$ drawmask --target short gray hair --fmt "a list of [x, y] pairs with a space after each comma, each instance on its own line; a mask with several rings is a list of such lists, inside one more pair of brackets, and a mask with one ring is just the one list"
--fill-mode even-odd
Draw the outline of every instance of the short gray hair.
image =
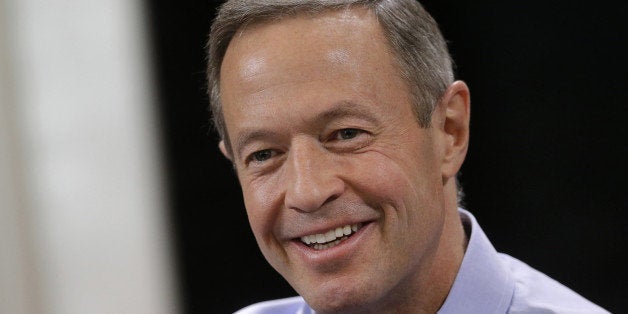
[[[334, 10], [348, 9], [353, 6], [362, 6], [374, 13], [387, 39], [401, 76], [407, 82], [413, 101], [413, 108], [418, 124], [422, 127], [429, 127], [432, 114], [448, 87], [454, 80], [453, 61], [449, 53], [447, 44], [435, 20], [416, 0], [229, 0], [221, 5], [212, 24], [207, 45], [208, 61], [207, 81], [213, 124], [228, 152], [231, 153], [231, 146], [225, 124], [220, 97], [220, 70], [224, 56], [231, 40], [238, 31], [247, 25], [270, 20], [276, 20], [301, 14], [312, 14]], [[464, 192], [456, 176], [457, 195], [458, 203], [462, 205]]]
[[225, 141], [226, 150], [231, 151], [230, 144], [224, 120], [220, 98], [220, 71], [222, 62], [231, 39], [244, 26], [262, 21], [275, 20], [300, 14], [313, 14], [326, 11], [345, 9], [355, 6], [365, 7], [376, 15], [396, 59], [396, 63], [402, 78], [407, 82], [412, 94], [415, 115], [420, 126], [429, 127], [433, 111], [448, 87], [454, 81], [453, 64], [446, 43], [435, 21], [427, 11], [415, 0], [229, 0], [221, 5], [212, 24], [207, 45], [208, 59], [207, 81], [213, 124], [221, 139]]

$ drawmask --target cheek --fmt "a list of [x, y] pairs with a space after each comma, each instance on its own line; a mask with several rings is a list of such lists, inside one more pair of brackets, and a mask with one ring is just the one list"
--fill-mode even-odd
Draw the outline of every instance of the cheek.
[[259, 248], [266, 259], [277, 271], [284, 274], [287, 257], [280, 242], [276, 236], [275, 230], [281, 226], [281, 209], [283, 208], [282, 187], [276, 178], [272, 178], [242, 184], [242, 188], [244, 197], [244, 203], [247, 213], [250, 226]]
[[439, 177], [427, 160], [424, 160], [418, 156], [409, 156], [395, 155], [388, 153], [373, 152], [373, 153], [362, 155], [358, 163], [354, 163], [350, 176], [354, 184], [358, 185], [369, 193], [385, 199], [391, 202], [397, 202], [403, 199], [412, 199], [421, 196], [430, 196], [434, 186], [438, 181]]
[[[353, 171], [352, 182], [363, 198], [373, 207], [384, 211], [385, 216], [389, 223], [384, 224], [385, 228], [400, 228], [406, 232], [418, 232], [427, 228], [433, 223], [438, 223], [442, 205], [442, 182], [436, 166], [430, 161], [434, 159], [419, 153], [412, 156], [408, 155], [397, 155], [376, 153], [364, 158], [359, 166]], [[401, 226], [408, 226], [410, 230], [407, 230]]]
[[420, 166], [421, 159], [414, 156], [415, 164], [402, 162], [401, 157], [388, 155], [384, 158], [379, 155], [370, 158], [361, 168], [369, 170], [356, 171], [354, 178], [356, 189], [371, 208], [381, 211], [382, 215], [382, 222], [379, 226], [382, 237], [384, 251], [379, 254], [386, 261], [386, 265], [392, 265], [402, 273], [408, 271], [424, 261], [427, 257], [432, 255], [438, 242], [443, 219], [441, 198], [439, 190], [440, 178], [438, 174], [425, 164], [425, 167]]
[[269, 178], [264, 180], [259, 180], [249, 181], [242, 184], [244, 203], [252, 230], [259, 242], [263, 236], [272, 232], [273, 224], [277, 217], [282, 204], [280, 194], [281, 188], [273, 178]]

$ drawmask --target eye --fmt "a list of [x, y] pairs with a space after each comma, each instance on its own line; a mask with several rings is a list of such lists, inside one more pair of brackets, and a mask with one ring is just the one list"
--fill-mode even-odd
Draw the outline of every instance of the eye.
[[274, 156], [274, 152], [273, 151], [269, 149], [264, 149], [266, 150], [255, 151], [257, 152], [252, 153], [249, 159], [256, 162], [262, 162], [267, 160]]
[[356, 152], [371, 144], [373, 142], [374, 138], [372, 133], [366, 130], [358, 128], [345, 128], [343, 129], [337, 129], [330, 134], [325, 142], [327, 149], [342, 153]]
[[338, 131], [337, 130], [336, 139], [342, 140], [345, 140], [352, 139], [359, 135], [362, 131], [358, 129], [350, 128], [346, 128], [348, 129], [342, 129]]
[[259, 176], [266, 174], [272, 171], [281, 165], [281, 157], [283, 153], [281, 149], [272, 148], [268, 148], [255, 151], [251, 150], [252, 152], [246, 156], [246, 157], [243, 161], [243, 170], [249, 171], [247, 173], [252, 175]]

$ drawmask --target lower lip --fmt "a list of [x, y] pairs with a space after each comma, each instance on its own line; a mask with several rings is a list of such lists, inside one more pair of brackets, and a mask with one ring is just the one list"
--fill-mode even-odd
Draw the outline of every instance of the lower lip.
[[369, 222], [368, 223], [364, 223], [362, 227], [348, 238], [331, 248], [321, 250], [317, 250], [304, 244], [304, 243], [299, 240], [292, 241], [297, 253], [306, 263], [314, 265], [322, 265], [339, 261], [341, 259], [345, 259], [350, 256], [355, 256], [355, 251], [359, 249], [359, 246], [362, 241], [371, 231], [373, 224]]

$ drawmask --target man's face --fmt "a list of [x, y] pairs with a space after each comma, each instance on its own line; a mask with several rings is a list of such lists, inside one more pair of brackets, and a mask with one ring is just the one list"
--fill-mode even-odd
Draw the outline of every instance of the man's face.
[[233, 151], [231, 158], [235, 164], [252, 230], [262, 252], [271, 265], [318, 311], [347, 310], [356, 306], [379, 307], [421, 292], [415, 290], [429, 273], [440, 238], [444, 219], [443, 182], [438, 139], [433, 128], [420, 128], [413, 113], [409, 89], [400, 76], [381, 30], [374, 17], [365, 10], [353, 10], [302, 16], [248, 26], [233, 38], [222, 65], [221, 95], [227, 129]]

